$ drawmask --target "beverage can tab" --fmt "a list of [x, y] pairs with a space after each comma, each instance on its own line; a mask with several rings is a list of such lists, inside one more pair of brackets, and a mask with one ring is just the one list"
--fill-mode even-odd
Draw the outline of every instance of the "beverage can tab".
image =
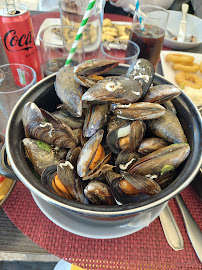
[[13, 15], [16, 13], [16, 8], [15, 1], [13, 0], [5, 0], [7, 12], [8, 14]]

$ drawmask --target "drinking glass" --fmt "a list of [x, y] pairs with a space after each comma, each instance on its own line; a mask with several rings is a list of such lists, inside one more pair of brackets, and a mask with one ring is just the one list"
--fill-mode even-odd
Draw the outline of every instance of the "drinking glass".
[[[45, 77], [52, 74], [56, 72], [65, 65], [66, 60], [73, 45], [78, 29], [72, 26], [68, 26], [54, 25], [55, 26], [50, 26], [42, 30], [39, 35], [40, 44], [40, 48], [42, 63], [42, 70]], [[82, 37], [72, 58], [71, 65], [75, 66], [85, 61], [85, 55], [83, 47]]]
[[133, 61], [137, 59], [139, 54], [140, 50], [138, 45], [132, 41], [128, 40], [123, 40], [117, 39], [116, 41], [112, 43], [107, 41], [103, 42], [102, 42], [101, 46], [102, 58], [104, 58], [118, 61], [123, 64], [127, 64], [131, 65], [133, 62]]
[[[92, 13], [88, 20], [83, 33], [83, 44], [86, 56], [86, 59], [90, 59], [94, 58], [95, 59], [99, 58], [101, 41], [102, 37], [102, 25], [103, 19], [104, 7], [106, 0], [97, 0], [94, 5]], [[60, 0], [59, 2], [61, 22], [62, 25], [71, 25], [77, 28], [79, 28], [88, 5], [90, 0]]]
[[8, 64], [0, 66], [0, 113], [1, 117], [0, 130], [1, 135], [6, 133], [5, 132], [5, 131], [8, 119], [16, 103], [27, 90], [36, 83], [36, 73], [34, 69], [26, 65], [20, 64]]
[[[133, 17], [132, 31], [129, 39], [138, 44], [140, 48], [139, 58], [144, 58], [148, 60], [153, 64], [154, 68], [156, 68], [160, 55], [163, 44], [165, 32], [166, 27], [169, 14], [167, 10], [162, 8], [158, 6], [146, 5], [141, 5], [139, 8], [138, 14], [136, 10]], [[140, 25], [140, 20], [139, 15], [142, 19], [142, 23]]]

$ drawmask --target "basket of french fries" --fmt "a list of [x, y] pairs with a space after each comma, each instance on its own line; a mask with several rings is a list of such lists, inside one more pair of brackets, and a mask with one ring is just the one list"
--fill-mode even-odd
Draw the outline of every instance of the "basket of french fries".
[[115, 42], [117, 38], [118, 39], [125, 40], [129, 40], [130, 33], [132, 25], [132, 23], [120, 22], [114, 22], [107, 18], [103, 20], [102, 35], [102, 41]]
[[174, 78], [175, 84], [179, 86], [183, 91], [197, 106], [201, 104], [202, 104], [202, 58], [197, 56], [199, 55], [197, 54], [182, 53], [176, 52], [171, 52], [166, 54], [165, 59], [166, 62], [169, 66], [174, 75]]

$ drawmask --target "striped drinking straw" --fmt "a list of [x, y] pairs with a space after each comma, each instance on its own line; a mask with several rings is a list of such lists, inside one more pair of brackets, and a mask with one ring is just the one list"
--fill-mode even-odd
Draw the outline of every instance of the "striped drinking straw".
[[144, 22], [142, 17], [141, 16], [139, 7], [140, 7], [139, 1], [137, 0], [135, 0], [135, 5], [137, 13], [139, 19], [140, 25], [141, 30], [144, 31], [145, 30], [144, 26]]
[[76, 37], [74, 41], [68, 57], [65, 63], [65, 67], [66, 66], [70, 65], [71, 62], [77, 47], [80, 40], [82, 36], [82, 34], [84, 30], [90, 16], [93, 10], [94, 5], [96, 1], [97, 0], [90, 0], [87, 8], [81, 23], [77, 33]]

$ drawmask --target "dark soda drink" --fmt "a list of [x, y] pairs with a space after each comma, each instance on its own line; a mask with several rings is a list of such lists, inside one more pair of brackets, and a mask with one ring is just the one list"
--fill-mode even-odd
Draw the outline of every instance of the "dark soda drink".
[[141, 30], [139, 24], [134, 24], [131, 33], [130, 39], [134, 42], [139, 46], [140, 50], [139, 58], [144, 58], [148, 60], [153, 64], [154, 68], [156, 68], [159, 58], [161, 50], [163, 45], [164, 35], [164, 31], [161, 29], [155, 26], [145, 24], [145, 31]]

